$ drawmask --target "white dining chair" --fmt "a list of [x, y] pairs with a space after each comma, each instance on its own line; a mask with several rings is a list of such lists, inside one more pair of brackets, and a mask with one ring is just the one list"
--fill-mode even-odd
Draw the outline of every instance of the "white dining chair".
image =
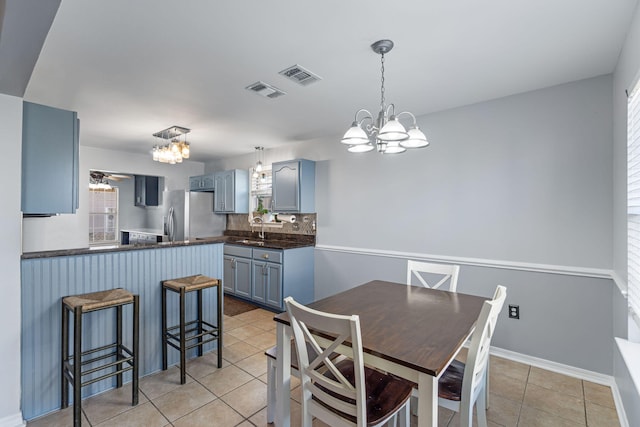
[[477, 412], [478, 424], [481, 427], [487, 427], [486, 410], [487, 388], [486, 378], [488, 374], [487, 368], [489, 359], [489, 352], [491, 340], [493, 336], [498, 316], [506, 297], [506, 288], [498, 285], [491, 301], [485, 301], [477, 321], [465, 363], [454, 360], [439, 380], [439, 405], [460, 413], [460, 427], [472, 427], [473, 410], [474, 404]]
[[[408, 260], [407, 263], [407, 272], [406, 285], [418, 284], [428, 288], [438, 289], [448, 281], [449, 285], [447, 291], [456, 292], [460, 266], [451, 264], [439, 264]], [[426, 279], [432, 279], [440, 281], [430, 284]]]
[[[408, 427], [411, 423], [408, 404], [412, 386], [410, 382], [364, 366], [359, 315], [339, 315], [322, 312], [306, 307], [287, 297], [284, 301], [289, 316], [298, 358], [298, 368], [302, 385], [301, 411], [303, 427], [311, 427], [313, 416], [332, 426], [370, 426], [393, 425], [397, 418], [401, 425]], [[333, 359], [332, 355], [338, 348], [347, 358]], [[322, 334], [323, 339], [318, 339], [316, 334]], [[311, 346], [313, 352], [307, 351], [307, 346]], [[345, 341], [350, 344], [342, 345]]]

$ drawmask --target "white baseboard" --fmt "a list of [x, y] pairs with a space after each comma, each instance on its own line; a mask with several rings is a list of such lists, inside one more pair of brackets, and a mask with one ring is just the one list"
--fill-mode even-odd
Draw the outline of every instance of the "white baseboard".
[[490, 352], [492, 355], [517, 362], [576, 378], [611, 387], [613, 398], [621, 427], [629, 427], [621, 396], [614, 377], [609, 375], [602, 374], [587, 370], [519, 353], [491, 346]]
[[23, 420], [21, 412], [16, 414], [12, 415], [2, 418], [0, 418], [0, 427], [25, 427], [27, 423]]

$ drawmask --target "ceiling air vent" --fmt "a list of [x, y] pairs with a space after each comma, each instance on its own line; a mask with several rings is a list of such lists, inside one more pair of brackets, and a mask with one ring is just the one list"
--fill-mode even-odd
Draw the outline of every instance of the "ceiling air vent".
[[297, 64], [279, 72], [283, 76], [301, 85], [305, 86], [320, 80], [322, 78]]
[[281, 96], [286, 94], [285, 92], [273, 86], [268, 84], [261, 81], [252, 84], [246, 87], [246, 89], [264, 97], [273, 98], [277, 98]]

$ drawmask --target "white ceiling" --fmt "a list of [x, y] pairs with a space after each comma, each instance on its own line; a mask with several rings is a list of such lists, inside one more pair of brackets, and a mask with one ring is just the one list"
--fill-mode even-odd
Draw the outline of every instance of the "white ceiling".
[[[105, 1], [63, 0], [47, 37], [24, 96], [25, 100], [78, 111], [81, 122], [81, 145], [147, 153], [155, 142], [151, 134], [173, 125], [191, 128], [192, 160], [204, 161], [253, 152], [253, 146], [273, 147], [321, 137], [337, 142], [359, 108], [377, 109], [380, 102], [380, 57], [371, 51], [370, 44], [382, 38], [392, 39], [396, 46], [386, 57], [386, 98], [401, 111], [408, 110], [418, 115], [613, 72], [614, 68], [638, 0], [396, 0], [391, 2], [378, 0], [278, 1], [250, 0], [217, 1], [205, 0], [115, 0]], [[323, 77], [319, 82], [303, 87], [280, 76], [277, 72], [296, 63]], [[277, 99], [264, 98], [243, 89], [260, 79], [288, 93]]]

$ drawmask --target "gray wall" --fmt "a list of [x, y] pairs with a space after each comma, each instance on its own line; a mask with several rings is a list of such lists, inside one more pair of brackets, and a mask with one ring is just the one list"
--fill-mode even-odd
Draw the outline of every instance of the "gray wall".
[[[404, 281], [404, 260], [409, 257], [448, 260], [462, 264], [460, 291], [489, 296], [498, 283], [509, 287], [507, 302], [521, 305], [521, 320], [502, 319], [494, 343], [506, 349], [605, 374], [612, 374], [613, 282], [603, 278], [612, 267], [612, 77], [607, 75], [420, 117], [418, 122], [433, 145], [397, 156], [384, 156], [374, 153], [350, 155], [339, 142], [339, 134], [332, 140], [310, 141], [299, 146], [265, 151], [266, 163], [299, 157], [316, 160], [316, 203], [318, 218], [316, 261], [316, 298], [322, 297], [375, 278]], [[251, 166], [251, 154], [206, 165], [207, 171]], [[528, 270], [558, 270], [562, 275]]]
[[[0, 187], [0, 197], [2, 204], [0, 211], [0, 224], [4, 227], [0, 241], [0, 271], [2, 271], [2, 298], [0, 298], [0, 322], [3, 326], [0, 336], [0, 347], [3, 351], [0, 357], [0, 376], [2, 383], [0, 390], [0, 424], [17, 426], [21, 425], [22, 419], [20, 412], [20, 344], [20, 294], [21, 202], [20, 189], [21, 163], [19, 157], [6, 162], [0, 170], [0, 180], [6, 184]], [[22, 133], [22, 99], [0, 94], [0, 127], [3, 131], [3, 137], [0, 143], [0, 150], [21, 153]]]

